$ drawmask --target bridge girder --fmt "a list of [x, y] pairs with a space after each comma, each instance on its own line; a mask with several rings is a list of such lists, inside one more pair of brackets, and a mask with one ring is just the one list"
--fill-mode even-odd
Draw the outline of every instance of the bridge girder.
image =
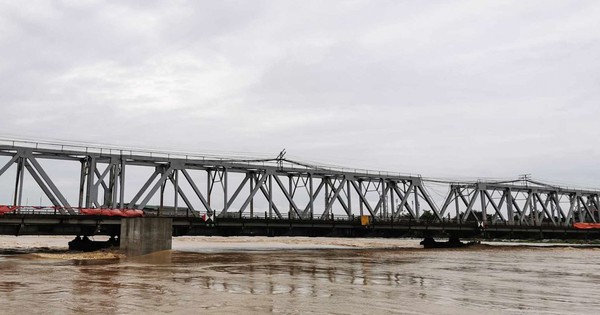
[[[424, 217], [429, 221], [455, 221], [459, 223], [476, 222], [487, 224], [568, 226], [575, 222], [600, 222], [600, 191], [569, 189], [531, 181], [520, 184], [492, 182], [453, 183], [440, 209], [432, 199], [421, 177], [376, 171], [356, 170], [331, 167], [315, 166], [284, 159], [256, 159], [224, 158], [161, 152], [33, 143], [18, 143], [4, 144], [0, 144], [0, 156], [8, 156], [8, 161], [0, 167], [0, 179], [12, 167], [16, 168], [12, 205], [21, 206], [24, 193], [24, 178], [28, 173], [60, 214], [77, 214], [77, 208], [120, 208], [151, 209], [150, 204], [160, 197], [155, 211], [177, 215], [198, 216], [204, 213], [221, 217], [264, 217], [269, 218], [330, 220], [334, 215], [348, 219], [361, 215], [368, 215], [379, 221], [420, 220]], [[72, 193], [59, 189], [43, 164], [43, 160], [58, 160], [80, 164], [78, 200], [67, 200]], [[140, 188], [125, 184], [132, 167], [142, 167], [151, 171]], [[166, 188], [172, 189], [173, 206], [164, 205]]]
[[[0, 176], [13, 165], [17, 164], [18, 172], [13, 205], [21, 206], [24, 170], [28, 170], [48, 198], [61, 213], [76, 214], [76, 208], [70, 204], [77, 204], [79, 208], [126, 208], [145, 209], [157, 194], [160, 198], [159, 211], [163, 209], [165, 186], [172, 185], [174, 204], [172, 208], [174, 212], [185, 211], [186, 215], [198, 216], [204, 212], [222, 217], [227, 216], [257, 216], [256, 200], [261, 193], [266, 202], [262, 209], [267, 217], [274, 218], [287, 218], [309, 219], [329, 219], [333, 217], [335, 208], [348, 218], [358, 215], [369, 215], [382, 220], [392, 220], [405, 216], [419, 222], [423, 210], [420, 205], [425, 204], [437, 219], [441, 221], [441, 215], [425, 188], [420, 176], [408, 176], [383, 172], [313, 167], [291, 161], [228, 159], [187, 155], [124, 150], [61, 146], [57, 148], [50, 145], [42, 146], [38, 144], [22, 145], [0, 145], [0, 155], [9, 156], [9, 160], [0, 170]], [[77, 201], [70, 203], [64, 196], [69, 194], [60, 190], [37, 160], [61, 160], [80, 164], [79, 188]], [[132, 166], [140, 166], [152, 169], [152, 173], [140, 188], [126, 186], [126, 170]], [[133, 198], [126, 200], [126, 192], [134, 191]], [[215, 196], [223, 197], [222, 202], [216, 202]], [[202, 186], [200, 178], [206, 178], [206, 184]], [[182, 188], [182, 184], [187, 185], [187, 193]], [[178, 206], [181, 199], [186, 207]]]
[[[527, 182], [521, 185], [479, 182], [466, 184], [452, 184], [448, 195], [442, 207], [441, 212], [443, 216], [448, 215], [448, 219], [464, 223], [470, 220], [486, 224], [495, 224], [499, 223], [535, 226], [545, 225], [562, 226], [568, 226], [576, 222], [600, 222], [600, 215], [598, 211], [600, 203], [600, 191], [568, 189], [536, 183], [532, 185]], [[454, 201], [454, 218], [450, 218], [450, 213]], [[476, 209], [478, 200], [480, 204], [478, 211]]]

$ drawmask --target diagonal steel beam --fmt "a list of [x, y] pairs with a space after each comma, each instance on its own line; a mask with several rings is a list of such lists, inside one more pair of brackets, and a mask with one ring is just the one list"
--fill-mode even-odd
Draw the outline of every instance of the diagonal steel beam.
[[137, 209], [143, 209], [154, 195], [159, 188], [164, 184], [174, 169], [172, 166], [168, 166], [163, 172], [161, 177], [157, 182], [150, 190], [146, 196], [140, 203], [137, 207]]
[[[263, 173], [260, 179], [256, 180], [256, 184], [240, 208], [238, 212], [241, 214], [251, 202], [258, 191], [264, 188], [265, 187], [263, 187], [269, 175], [265, 172], [266, 173]], [[278, 213], [278, 209], [276, 212]]]
[[[342, 197], [340, 191], [340, 194], [338, 194], [337, 199], [345, 211], [349, 216], [351, 215], [351, 211], [350, 207], [346, 203]], [[336, 189], [336, 188], [330, 180], [328, 184], [332, 190], [333, 191], [337, 190]], [[346, 179], [345, 182], [346, 182], [345, 185], [348, 185], [350, 184], [348, 179]], [[348, 187], [348, 196], [349, 194], [349, 186]], [[333, 200], [332, 203], [333, 205]]]
[[[554, 222], [556, 226], [556, 223], [554, 219], [553, 221], [553, 217], [551, 213], [550, 214], [550, 209], [548, 209], [548, 207], [551, 203], [551, 193], [545, 193], [546, 197], [544, 204], [541, 206], [546, 209], [544, 209], [547, 216], [552, 218], [553, 224]], [[543, 218], [543, 215], [541, 215], [540, 218], [540, 223]], [[541, 199], [541, 194], [540, 196], [540, 201]]]
[[209, 204], [200, 191], [190, 175], [185, 169], [181, 169], [181, 171], [188, 182], [192, 188], [197, 197], [198, 197], [203, 205], [207, 211], [209, 215], [212, 215], [213, 211]]
[[596, 218], [598, 214], [594, 215], [594, 210], [595, 210], [597, 214], [598, 208], [596, 200], [597, 196], [595, 195], [587, 195], [587, 204], [590, 210], [592, 218], [597, 222]]
[[[380, 196], [380, 197], [377, 204], [376, 205], [373, 210], [374, 210], [375, 215], [377, 214], [382, 206], [383, 202], [386, 202], [383, 200], [385, 199]], [[389, 185], [383, 189], [383, 194], [381, 195], [387, 196], [388, 192], [389, 194], [390, 187]]]
[[272, 176], [274, 177], [275, 181], [280, 188], [286, 198], [290, 204], [292, 208], [292, 209], [296, 214], [299, 218], [301, 215], [298, 207], [293, 199], [293, 198], [288, 192], [283, 184], [276, 174]]
[[0, 170], [0, 176], [6, 172], [12, 165], [13, 164], [17, 161], [17, 159], [21, 157], [18, 153], [14, 155], [9, 162], [6, 163]]
[[[346, 181], [345, 177], [336, 189], [329, 179], [330, 178], [326, 178], [327, 184], [333, 189], [331, 190], [335, 189], [334, 193], [327, 205], [326, 203], [325, 209], [322, 215], [321, 214], [321, 219], [325, 219], [325, 218], [329, 213], [336, 199], [340, 198], [341, 200], [341, 197], [339, 196], [341, 191], [344, 187]], [[340, 203], [344, 201], [340, 200]]]
[[466, 207], [468, 207], [469, 203], [469, 202], [466, 198], [462, 192], [466, 190], [466, 188], [462, 190], [459, 188], [457, 191], [458, 194], [460, 198]]
[[35, 158], [31, 154], [27, 158], [42, 178], [46, 183], [50, 189], [61, 203], [66, 210], [70, 214], [75, 214], [75, 212], [69, 204], [66, 199], [61, 193], [57, 187], [52, 181]]
[[[534, 198], [537, 199], [538, 203], [542, 206], [542, 210], [548, 217], [552, 221], [553, 225], [556, 225], [556, 222], [550, 213], [547, 207], [548, 203], [550, 200], [550, 195], [548, 195], [545, 202], [544, 203], [539, 193], [534, 193]], [[538, 222], [542, 223], [541, 222], [544, 217], [541, 215], [537, 218]]]
[[192, 203], [190, 201], [185, 194], [182, 189], [176, 182], [173, 176], [169, 176], [169, 179], [173, 185], [177, 188], [177, 192], [181, 197], [187, 207], [194, 217], [198, 217], [199, 215], [195, 210]]
[[504, 200], [505, 196], [503, 195], [501, 200], [500, 201], [500, 206], [496, 205], [496, 204], [492, 197], [487, 190], [483, 190], [485, 195], [494, 209], [497, 215], [498, 214], [499, 215], [502, 221], [506, 221], [506, 220], [500, 210], [500, 208]]
[[510, 214], [508, 214], [512, 211], [508, 205], [509, 205], [509, 202], [507, 200], [507, 195], [504, 190], [502, 193], [502, 196], [497, 206], [499, 210], [500, 211], [501, 211], [504, 204], [506, 201], [507, 209], [507, 216], [509, 216], [505, 219], [503, 219], [504, 222], [509, 223], [510, 223], [510, 218], [509, 220]]
[[569, 198], [570, 205], [569, 210], [566, 217], [566, 223], [569, 224], [574, 221], [574, 212], [576, 205], [576, 196], [574, 195], [570, 195]]
[[246, 175], [231, 197], [221, 213], [227, 212], [227, 211], [231, 206], [250, 178], [251, 176], [248, 174], [246, 174]]
[[594, 216], [589, 208], [590, 207], [586, 204], [588, 203], [584, 201], [582, 196], [578, 196], [578, 197], [583, 205], [584, 207], [584, 209], [589, 215], [592, 219], [595, 224], [596, 222]]
[[[98, 196], [99, 186], [102, 185], [104, 192], [105, 196], [109, 190], [109, 186], [105, 183], [104, 179], [110, 171], [111, 166], [110, 163], [102, 174], [101, 175], [97, 167], [94, 167], [94, 173], [98, 178], [98, 180], [93, 183], [92, 188], [91, 194], [92, 202], [98, 207], [99, 205], [98, 200]], [[94, 175], [90, 178], [94, 179]]]
[[437, 208], [435, 204], [431, 199], [425, 189], [422, 185], [418, 185], [416, 186], [421, 193], [422, 198], [423, 198], [430, 207], [434, 213], [437, 217], [439, 221], [443, 221], [443, 218], [440, 212]]
[[405, 193], [403, 195], [402, 193], [397, 185], [392, 186], [393, 191], [397, 194], [400, 199], [400, 203], [398, 206], [398, 211], [396, 211], [395, 217], [398, 218], [403, 208], [406, 208], [409, 212], [413, 218], [416, 218], [416, 214], [408, 203], [409, 195], [411, 194], [411, 190], [414, 189], [414, 185], [411, 183]]
[[25, 167], [34, 179], [38, 185], [56, 208], [61, 214], [67, 214], [67, 213], [63, 208], [63, 207], [58, 200], [47, 186], [42, 179], [33, 168], [27, 160], [25, 160], [24, 163]]
[[107, 175], [109, 172], [112, 165], [110, 164], [109, 164], [102, 174], [101, 174], [97, 168], [94, 169], [95, 174], [98, 178], [98, 179], [93, 185], [96, 187], [100, 187], [98, 186], [102, 185], [103, 189], [108, 190], [109, 188], [107, 184], [105, 183], [104, 179]]
[[135, 207], [135, 205], [139, 199], [140, 199], [151, 184], [160, 173], [157, 167], [155, 170], [153, 173], [144, 184], [142, 187], [134, 197], [129, 204], [128, 207]]
[[[323, 179], [321, 179], [321, 181], [317, 188], [312, 195], [313, 196], [309, 196], [311, 200], [311, 201], [315, 199], [317, 199], [316, 198], [324, 186], [325, 184], [325, 180]], [[310, 201], [309, 203], [305, 208], [302, 214], [302, 217], [306, 217], [309, 211], [311, 211], [311, 207], [312, 205]]]
[[440, 214], [442, 217], [445, 216], [446, 212], [452, 202], [453, 198], [454, 200], [452, 191], [451, 189], [447, 196], [441, 209]]
[[[463, 223], [465, 223], [472, 211], [476, 200], [477, 200], [479, 193], [478, 194], [479, 190], [478, 188], [473, 188], [474, 192], [472, 197], [467, 206], [467, 209], [466, 209], [461, 221]], [[475, 218], [479, 223], [479, 217], [478, 219], [476, 215]], [[464, 197], [462, 193], [460, 193], [461, 197]]]
[[506, 197], [507, 198], [505, 194], [503, 193], [501, 198], [498, 204], [498, 208], [501, 209], [502, 209], [502, 207], [506, 201]]
[[[261, 188], [260, 189], [260, 190], [267, 200], [269, 199], [269, 190], [264, 187], [267, 185], [256, 185]], [[279, 219], [282, 219], [283, 217], [278, 209], [278, 208], [273, 202], [272, 207], [273, 211], [275, 212]], [[258, 180], [256, 176], [255, 174], [255, 179]]]
[[[520, 223], [522, 224], [525, 220], [527, 217], [527, 212], [529, 209], [531, 214], [532, 211], [530, 209], [531, 207], [532, 196], [532, 192], [528, 192], [526, 202], [522, 210], [521, 216], [519, 220]], [[526, 223], [529, 225], [532, 223], [527, 221]]]
[[[560, 201], [558, 197], [558, 193], [556, 192], [552, 194], [553, 196], [553, 202], [555, 206], [557, 211], [557, 215], [559, 215], [559, 221], [565, 220], [566, 222], [566, 216], [563, 210], [561, 204], [560, 206]], [[561, 198], [562, 200], [562, 195]]]
[[465, 205], [465, 207], [468, 207], [469, 206], [469, 202], [465, 196], [462, 192], [466, 190], [466, 188], [462, 190], [459, 189], [458, 192], [458, 194], [460, 198]]
[[360, 199], [367, 208], [372, 217], [375, 217], [375, 214], [373, 210], [365, 196], [361, 193], [361, 191], [355, 182], [356, 181], [350, 181], [355, 190], [358, 194], [360, 198]]
[[511, 198], [514, 209], [517, 211], [517, 214], [520, 222], [521, 215], [522, 216], [524, 215], [523, 212], [515, 199], [516, 198]]

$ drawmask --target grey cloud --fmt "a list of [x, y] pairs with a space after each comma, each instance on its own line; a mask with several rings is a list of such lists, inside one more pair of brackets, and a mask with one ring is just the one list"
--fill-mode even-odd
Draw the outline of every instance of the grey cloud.
[[600, 153], [594, 144], [600, 135], [595, 122], [599, 113], [600, 4], [594, 1], [428, 2], [396, 1], [299, 1], [137, 2], [108, 4], [100, 2], [73, 3], [59, 2], [31, 2], [27, 7], [9, 2], [0, 3], [0, 103], [0, 133], [36, 138], [51, 138], [192, 151], [278, 153], [284, 146], [293, 157], [359, 167], [402, 171], [433, 176], [472, 176], [509, 177], [526, 172], [542, 178], [600, 187], [600, 172], [594, 169]]

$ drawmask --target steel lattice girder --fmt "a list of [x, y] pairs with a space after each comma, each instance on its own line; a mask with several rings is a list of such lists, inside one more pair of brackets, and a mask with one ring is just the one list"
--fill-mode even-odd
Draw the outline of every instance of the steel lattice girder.
[[[249, 205], [252, 209], [254, 197], [260, 191], [268, 201], [269, 218], [274, 214], [281, 219], [285, 216], [280, 212], [284, 207], [289, 209], [288, 215], [299, 218], [311, 217], [319, 210], [322, 219], [328, 219], [334, 205], [339, 204], [349, 218], [358, 212], [352, 207], [366, 208], [371, 216], [388, 215], [393, 218], [398, 216], [402, 209], [407, 209], [414, 220], [419, 220], [421, 198], [441, 220], [440, 212], [425, 191], [421, 177], [389, 174], [384, 172], [354, 171], [320, 168], [312, 168], [307, 166], [274, 164], [269, 161], [246, 161], [186, 156], [175, 156], [147, 152], [140, 154], [124, 150], [99, 150], [39, 148], [0, 145], [0, 155], [12, 157], [0, 170], [0, 176], [13, 164], [23, 164], [25, 169], [29, 170], [40, 187], [56, 207], [69, 213], [74, 213], [73, 208], [45, 172], [37, 159], [54, 159], [81, 163], [80, 185], [78, 207], [145, 208], [153, 197], [169, 182], [174, 186], [176, 207], [180, 197], [192, 215], [198, 215], [197, 210], [179, 185], [181, 173], [200, 202], [200, 210], [225, 216], [237, 199], [244, 199], [243, 205], [236, 210], [241, 215]], [[153, 172], [129, 202], [124, 201], [125, 190], [132, 187], [125, 187], [126, 170], [128, 166], [141, 166], [153, 168]], [[211, 194], [217, 181], [221, 183], [224, 207], [217, 212], [211, 204]], [[199, 170], [207, 173], [208, 189], [205, 193], [201, 191], [190, 170]], [[302, 184], [309, 195], [309, 201], [305, 206], [298, 204], [295, 193]], [[238, 183], [230, 183], [228, 177], [230, 173], [244, 174], [243, 180]], [[326, 199], [323, 210], [315, 208], [316, 199], [324, 194]], [[285, 197], [284, 201], [272, 199], [274, 191], [279, 191]], [[387, 213], [388, 203], [393, 204], [396, 196], [399, 206]], [[237, 184], [233, 194], [228, 194], [228, 186]], [[104, 200], [99, 200], [99, 190], [104, 191]], [[367, 196], [377, 193], [377, 202]], [[253, 188], [247, 193], [243, 188], [249, 185]], [[358, 202], [352, 204], [352, 196], [358, 197]], [[288, 177], [288, 188], [282, 179]], [[409, 199], [415, 203], [410, 205]]]
[[[577, 215], [579, 222], [599, 222], [600, 218], [598, 211], [600, 203], [600, 191], [568, 189], [563, 188], [537, 185], [525, 185], [503, 184], [479, 182], [475, 184], [453, 184], [441, 210], [442, 217], [449, 213], [452, 202], [454, 200], [456, 217], [462, 224], [472, 216], [479, 222], [488, 223], [488, 208], [493, 209], [492, 220], [510, 224], [527, 225], [541, 225], [545, 219], [547, 223], [555, 226], [570, 225], [574, 222]], [[480, 201], [481, 218], [473, 214], [477, 199]], [[562, 203], [568, 203], [569, 209], [565, 215]], [[460, 211], [464, 208], [464, 212]]]
[[[380, 219], [395, 220], [401, 218], [404, 210], [413, 219], [418, 221], [422, 214], [421, 204], [427, 205], [437, 221], [444, 221], [453, 204], [459, 221], [463, 223], [473, 217], [478, 221], [488, 223], [488, 214], [493, 222], [503, 222], [509, 224], [538, 225], [544, 222], [554, 225], [568, 225], [577, 220], [583, 222], [599, 222], [600, 191], [568, 189], [541, 184], [522, 185], [487, 182], [452, 184], [440, 210], [434, 203], [420, 177], [386, 173], [310, 166], [300, 163], [285, 163], [271, 159], [247, 160], [125, 150], [75, 147], [44, 147], [33, 144], [24, 146], [12, 145], [0, 145], [0, 155], [9, 157], [8, 162], [0, 167], [0, 177], [13, 165], [18, 166], [13, 204], [20, 205], [23, 194], [23, 177], [27, 172], [60, 213], [76, 214], [75, 209], [38, 161], [47, 159], [80, 162], [79, 192], [78, 207], [145, 208], [155, 195], [161, 194], [161, 207], [165, 185], [169, 184], [173, 186], [175, 212], [179, 210], [179, 199], [186, 205], [180, 209], [196, 216], [201, 212], [223, 216], [233, 214], [255, 216], [255, 197], [262, 195], [267, 203], [266, 209], [269, 217], [285, 218], [285, 208], [289, 217], [303, 219], [310, 218], [329, 219], [335, 207], [342, 210], [347, 217], [366, 214]], [[124, 187], [128, 166], [140, 166], [151, 168], [153, 172], [140, 188]], [[205, 192], [192, 171], [204, 172], [206, 180]], [[214, 195], [217, 191], [223, 198], [222, 208], [215, 204]], [[125, 190], [135, 191], [131, 200], [125, 200]], [[182, 182], [190, 186], [191, 195], [186, 194], [181, 186]], [[236, 181], [231, 174], [241, 175], [241, 180]], [[100, 191], [104, 191], [103, 200], [99, 200]], [[482, 218], [474, 214], [478, 207]], [[197, 198], [199, 203], [192, 202], [190, 196]], [[242, 204], [234, 209], [235, 202]]]

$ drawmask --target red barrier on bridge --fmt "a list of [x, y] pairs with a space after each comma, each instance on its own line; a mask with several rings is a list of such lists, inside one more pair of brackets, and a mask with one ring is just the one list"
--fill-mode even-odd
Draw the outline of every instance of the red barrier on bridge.
[[600, 223], [574, 223], [573, 226], [574, 228], [579, 229], [600, 229]]
[[119, 209], [109, 209], [87, 208], [81, 208], [79, 213], [86, 215], [112, 216], [121, 217], [143, 217], [144, 213], [142, 210], [124, 209], [123, 210]]
[[14, 206], [0, 206], [0, 215], [4, 215], [3, 214], [15, 211], [18, 207]]

